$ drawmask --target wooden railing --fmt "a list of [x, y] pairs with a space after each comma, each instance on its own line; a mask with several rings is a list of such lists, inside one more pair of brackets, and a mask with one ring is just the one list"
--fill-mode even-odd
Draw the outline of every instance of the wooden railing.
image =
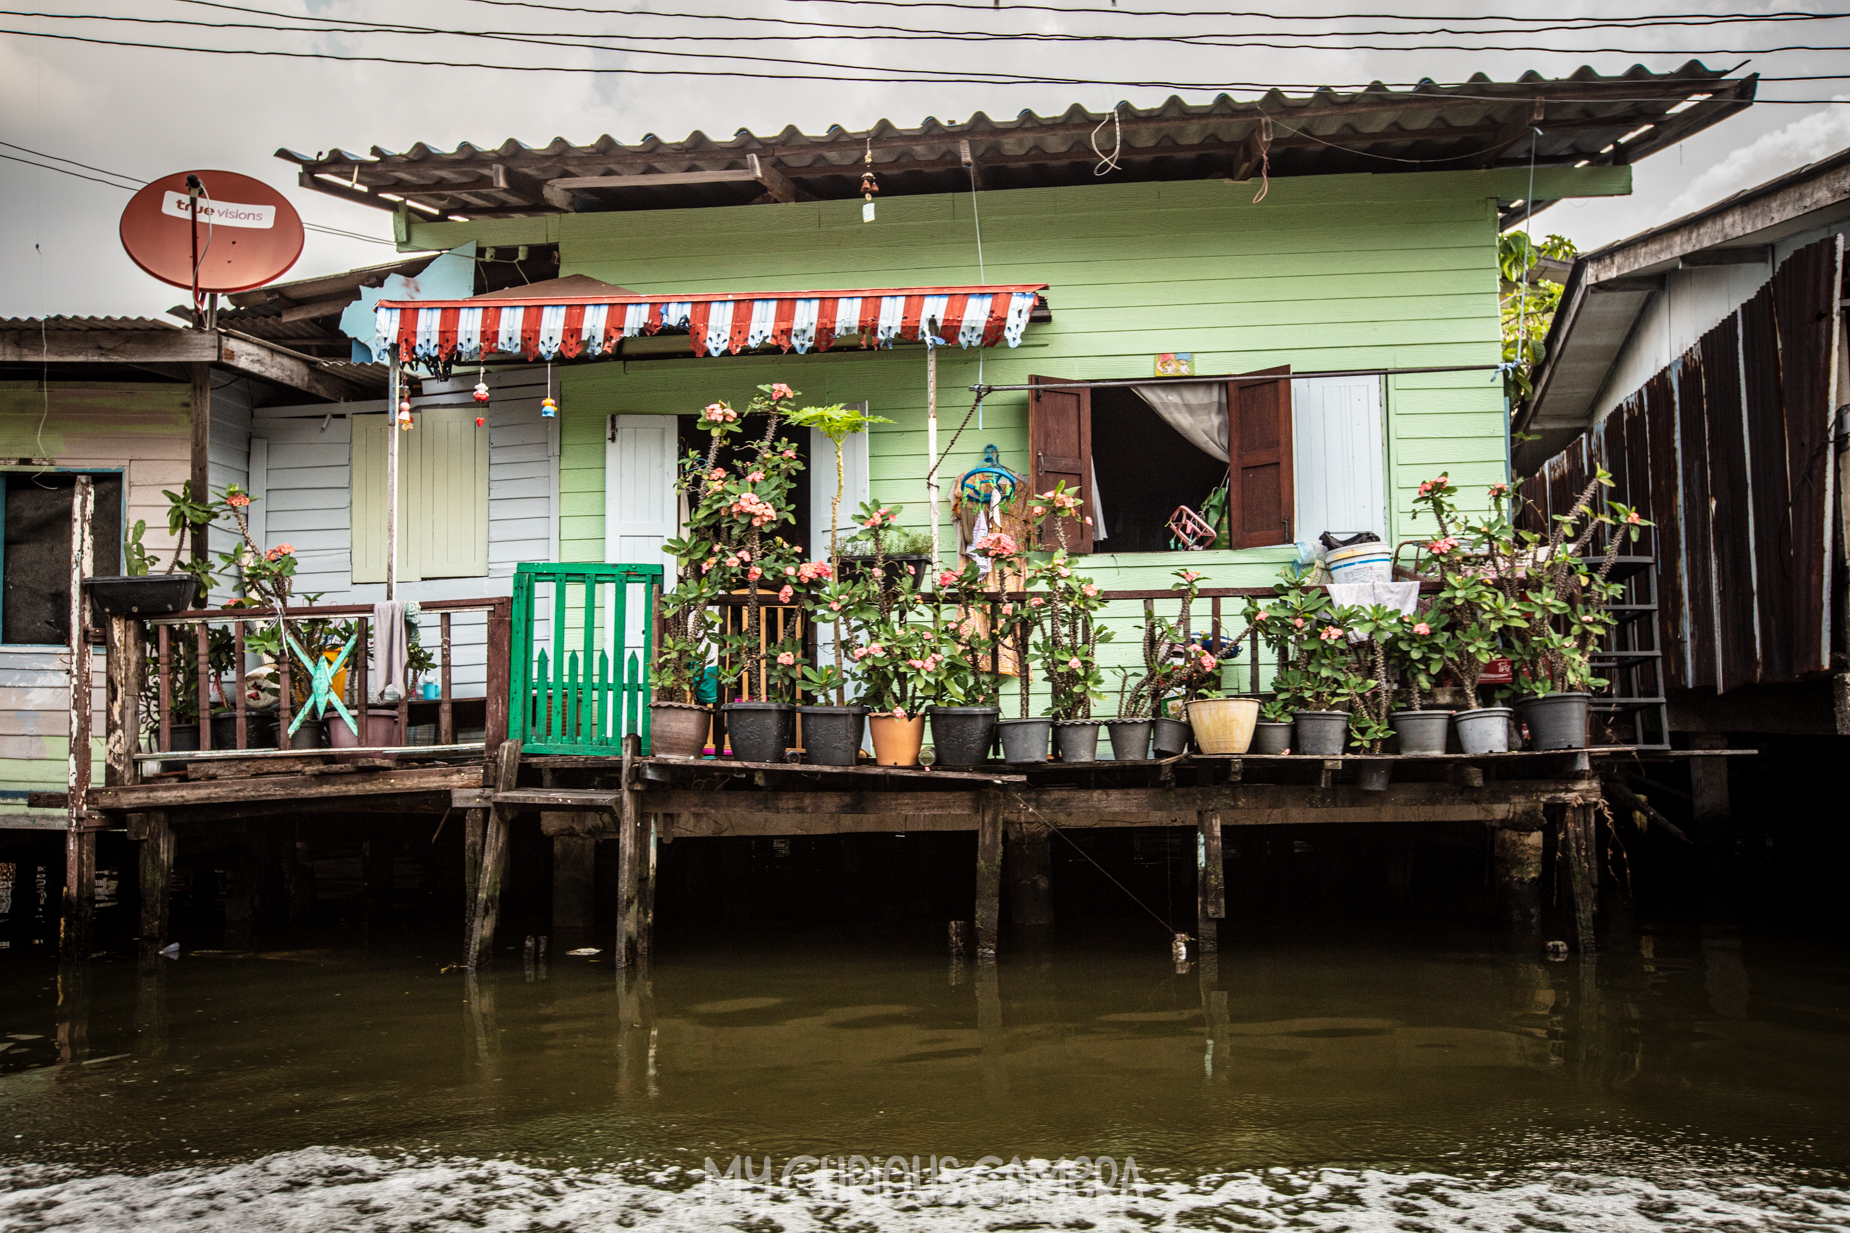
[[[253, 707], [247, 685], [247, 645], [252, 629], [276, 622], [275, 609], [250, 607], [191, 611], [111, 623], [109, 728], [134, 738], [121, 740], [137, 762], [157, 761], [174, 755], [287, 750], [296, 710], [295, 685], [308, 670], [290, 652], [275, 657], [272, 664], [277, 698], [274, 734], [261, 731], [271, 712]], [[479, 742], [458, 742], [458, 704], [481, 703], [482, 746], [492, 750], [506, 738], [511, 600], [502, 596], [477, 599], [420, 601], [424, 639], [435, 624], [435, 698], [403, 696], [395, 703], [394, 741], [383, 747], [408, 748], [412, 708], [429, 709], [436, 731], [429, 745], [454, 748]], [[372, 605], [306, 605], [287, 609], [288, 623], [323, 619], [353, 622], [352, 648], [341, 674], [347, 687], [337, 692], [359, 725], [354, 747], [369, 748], [366, 713], [390, 705], [371, 701], [370, 677], [375, 639]], [[458, 697], [454, 677], [457, 620], [476, 614], [483, 618], [485, 680], [482, 693]], [[196, 749], [175, 749], [176, 712], [194, 714], [198, 730]], [[214, 741], [214, 707], [230, 712], [232, 740]], [[341, 723], [331, 705], [325, 714], [333, 723]]]

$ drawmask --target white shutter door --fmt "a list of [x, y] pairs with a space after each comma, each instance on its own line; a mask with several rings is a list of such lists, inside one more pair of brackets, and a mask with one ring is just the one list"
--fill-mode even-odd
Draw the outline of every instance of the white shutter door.
[[[811, 559], [826, 560], [828, 551], [830, 511], [836, 492], [834, 443], [817, 429], [810, 429], [810, 521], [812, 530]], [[840, 512], [841, 540], [853, 536], [855, 515], [860, 505], [870, 498], [868, 433], [863, 431], [849, 436], [843, 442], [843, 482]], [[862, 402], [855, 408], [867, 414], [869, 404]]]
[[606, 447], [606, 561], [611, 563], [668, 565], [662, 545], [676, 534], [676, 493], [673, 483], [678, 421], [673, 415], [617, 415], [610, 418]]
[[1299, 379], [1292, 382], [1296, 537], [1309, 542], [1325, 531], [1346, 535], [1368, 530], [1386, 539], [1385, 457], [1381, 408], [1381, 386], [1379, 377]]

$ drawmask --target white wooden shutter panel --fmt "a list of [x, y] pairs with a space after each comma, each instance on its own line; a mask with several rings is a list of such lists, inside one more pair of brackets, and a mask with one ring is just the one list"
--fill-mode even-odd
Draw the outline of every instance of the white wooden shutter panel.
[[662, 546], [676, 534], [676, 494], [673, 481], [679, 422], [673, 415], [619, 415], [611, 417], [606, 434], [606, 562], [629, 564], [666, 564]]
[[401, 455], [401, 468], [409, 455], [416, 454], [416, 463], [405, 477], [405, 507], [416, 544], [416, 578], [446, 578], [486, 576], [488, 551], [488, 429], [476, 427], [474, 407], [431, 407], [413, 416], [417, 426], [401, 443]]
[[351, 481], [352, 503], [351, 536], [351, 579], [354, 584], [384, 582], [386, 569], [385, 487], [387, 418], [384, 414], [354, 415], [351, 420]]
[[1385, 457], [1381, 411], [1381, 385], [1379, 377], [1339, 378], [1298, 379], [1292, 382], [1296, 538], [1309, 541], [1325, 531], [1345, 535], [1368, 531], [1387, 537]]

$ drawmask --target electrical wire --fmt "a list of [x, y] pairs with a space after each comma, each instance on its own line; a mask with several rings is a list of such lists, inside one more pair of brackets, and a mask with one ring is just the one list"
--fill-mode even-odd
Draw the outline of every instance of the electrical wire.
[[[356, 23], [323, 27], [284, 26], [249, 22], [210, 22], [180, 18], [112, 16], [0, 9], [0, 16], [188, 27], [211, 30], [250, 30], [281, 33], [366, 34], [461, 38], [568, 49], [845, 69], [859, 68], [886, 74], [930, 72], [905, 66], [868, 65], [756, 55], [732, 51], [687, 51], [579, 41], [586, 39], [638, 39], [636, 35], [567, 34], [512, 31], [475, 31], [385, 23]], [[1301, 39], [1343, 39], [1340, 46], [1228, 36], [1128, 36], [1015, 33], [911, 36], [928, 41], [1033, 42], [1161, 42], [1222, 49], [1504, 53], [1519, 52], [1583, 55], [1672, 55], [1684, 57], [1850, 51], [1850, 45], [1800, 44], [1758, 48], [1706, 48], [1570, 47], [1502, 42], [1489, 46], [1435, 43], [1378, 44], [1354, 42], [1360, 31], [1290, 36]], [[706, 44], [742, 41], [815, 41], [795, 36], [753, 36], [748, 39], [686, 35], [642, 37], [645, 41], [696, 41]], [[891, 36], [843, 35], [842, 40], [896, 41]], [[294, 17], [266, 11], [239, 9], [267, 16]], [[1418, 38], [1427, 32], [1410, 31], [1395, 37]]]
[[[989, 13], [1012, 11], [1045, 12], [1063, 15], [1080, 14], [1145, 18], [1158, 16], [1195, 19], [1228, 16], [1284, 18], [1275, 13], [1249, 12], [1154, 10], [1113, 7], [1103, 8], [1072, 7], [1034, 3], [1011, 3], [1004, 8], [998, 3], [983, 4], [946, 0], [789, 0], [798, 4], [830, 4], [909, 9], [930, 9], [943, 8]], [[1345, 13], [1313, 15], [1290, 14], [1291, 20], [1410, 20], [1406, 14], [1378, 13]], [[1818, 17], [1835, 18], [1850, 17], [1850, 13], [1815, 14], [1797, 10], [1783, 10], [1776, 13], [1753, 15], [1752, 20], [1798, 20]], [[1433, 15], [1421, 14], [1418, 19], [1453, 21], [1506, 20], [1546, 20], [1491, 14]], [[1686, 19], [1698, 21], [1718, 15], [1698, 14], [1648, 15], [1640, 20]]]
[[[1, 158], [128, 192], [139, 191], [146, 183], [130, 177], [77, 162], [73, 160], [0, 141], [1, 146], [34, 154], [41, 158], [54, 159], [114, 177], [110, 180], [0, 152]], [[303, 222], [304, 229], [337, 237], [396, 247], [396, 241], [313, 223]]]
[[[957, 76], [926, 69], [877, 70], [874, 75], [853, 76], [794, 72], [758, 72], [713, 67], [653, 68], [575, 65], [524, 65], [291, 50], [193, 47], [30, 30], [0, 28], [1, 34], [105, 46], [223, 56], [388, 64], [422, 68], [488, 69], [507, 72], [656, 77], [686, 76], [781, 81], [801, 80], [861, 84], [924, 84], [1113, 86], [1117, 87], [1226, 92], [1230, 90], [1266, 91], [1301, 87], [1272, 83], [1189, 82], [1156, 80], [1108, 80], [995, 73], [978, 76]], [[1550, 101], [1601, 103], [1663, 103], [1663, 95], [1635, 98], [1612, 94], [1594, 94], [1584, 98], [1556, 95]], [[1667, 86], [1683, 80], [1692, 91], [1711, 91], [1720, 84], [1734, 84], [1734, 79], [1657, 77], [1650, 84]], [[1450, 94], [1421, 97], [1422, 104], [1479, 101], [1503, 104], [1513, 101], [1509, 96]], [[1850, 80], [1850, 73], [1758, 77], [1764, 84]], [[1819, 105], [1850, 103], [1850, 98], [1790, 99], [1756, 98], [1760, 104]], [[1373, 83], [1353, 90], [1358, 95], [1391, 94]], [[896, 72], [934, 74], [927, 76], [895, 77]], [[1347, 89], [1327, 84], [1307, 89]]]

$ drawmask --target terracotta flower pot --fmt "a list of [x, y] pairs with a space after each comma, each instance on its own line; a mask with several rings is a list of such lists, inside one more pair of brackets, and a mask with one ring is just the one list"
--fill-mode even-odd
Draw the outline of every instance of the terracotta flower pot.
[[711, 725], [711, 714], [708, 708], [696, 704], [673, 702], [653, 702], [650, 707], [650, 753], [655, 756], [698, 758], [704, 753]]
[[918, 765], [926, 721], [924, 715], [901, 717], [888, 713], [870, 715], [868, 721], [877, 764], [885, 766], [910, 767]]

